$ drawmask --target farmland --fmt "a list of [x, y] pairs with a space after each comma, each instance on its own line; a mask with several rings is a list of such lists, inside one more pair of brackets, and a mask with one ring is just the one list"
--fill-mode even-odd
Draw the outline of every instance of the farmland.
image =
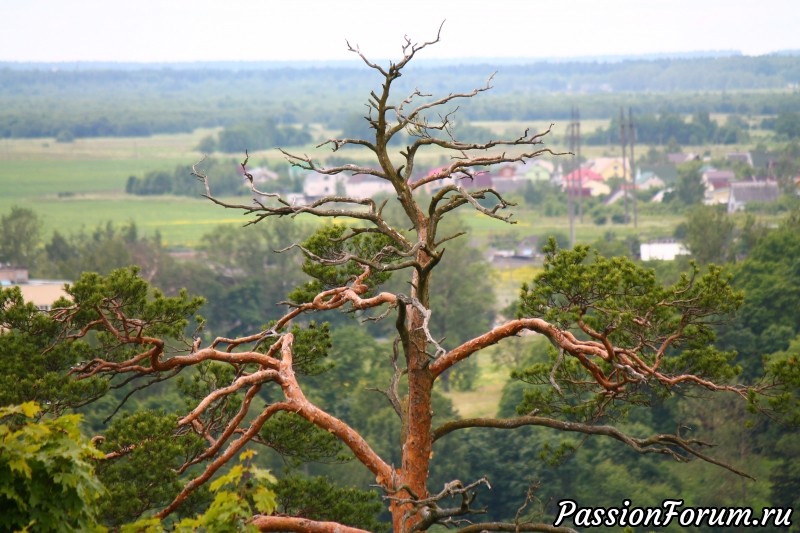
[[[202, 156], [196, 149], [198, 142], [211, 130], [201, 129], [192, 133], [162, 134], [146, 137], [106, 137], [78, 139], [68, 143], [59, 143], [49, 138], [0, 140], [0, 213], [8, 212], [12, 206], [29, 207], [42, 217], [45, 236], [57, 229], [67, 233], [113, 221], [121, 224], [133, 221], [146, 236], [159, 231], [165, 244], [173, 247], [193, 246], [202, 235], [217, 224], [241, 224], [245, 221], [240, 214], [215, 207], [204, 199], [178, 196], [138, 196], [125, 194], [125, 183], [129, 176], [157, 170], [170, 171], [179, 165], [188, 165], [199, 161]], [[516, 209], [518, 232], [541, 234], [568, 230], [567, 217], [543, 217], [525, 208]], [[638, 233], [647, 237], [668, 234], [678, 219], [658, 215], [641, 217]], [[476, 239], [483, 242], [492, 234], [504, 230], [504, 223], [471, 213], [467, 219]], [[600, 238], [609, 229], [595, 226], [589, 220], [575, 227], [578, 240], [590, 242]], [[521, 127], [517, 122], [483, 122], [482, 126], [501, 132]], [[251, 154], [251, 160], [277, 161], [281, 155], [274, 150]], [[310, 146], [298, 151], [324, 157], [331, 151]], [[635, 233], [633, 227], [621, 227], [613, 229], [620, 237]], [[227, 158], [239, 160], [239, 154], [227, 154]], [[434, 153], [427, 159], [432, 165], [437, 157]], [[554, 132], [553, 140], [563, 139], [563, 135]]]
[[207, 133], [201, 130], [192, 134], [160, 135], [136, 138], [100, 138], [80, 139], [70, 143], [57, 143], [51, 139], [4, 139], [0, 153], [0, 212], [7, 212], [13, 206], [31, 208], [40, 215], [44, 224], [44, 234], [49, 235], [55, 229], [68, 233], [112, 221], [119, 224], [134, 221], [145, 235], [160, 231], [167, 246], [189, 246], [214, 225], [241, 223], [241, 216], [212, 207], [206, 200], [181, 197], [139, 197], [124, 194], [126, 179], [131, 175], [140, 175], [148, 171], [170, 169], [180, 164], [194, 163], [202, 156], [193, 150], [199, 138]]

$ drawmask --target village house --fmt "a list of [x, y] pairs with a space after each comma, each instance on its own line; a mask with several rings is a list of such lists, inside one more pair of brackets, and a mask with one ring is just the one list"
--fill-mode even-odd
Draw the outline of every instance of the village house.
[[637, 175], [640, 171], [643, 174], [650, 172], [664, 182], [664, 186], [669, 186], [674, 185], [677, 181], [678, 174], [676, 166], [671, 164], [656, 164], [652, 165], [642, 165], [637, 167]]
[[690, 253], [686, 247], [681, 243], [671, 239], [663, 239], [640, 244], [640, 257], [642, 261], [659, 260], [665, 260], [669, 261], [673, 260], [679, 255], [689, 255]]
[[577, 196], [580, 190], [580, 195], [585, 196], [600, 196], [609, 194], [611, 191], [610, 187], [605, 183], [603, 177], [599, 174], [587, 168], [577, 169], [563, 177], [563, 189], [572, 191], [573, 195]]
[[555, 171], [555, 166], [553, 162], [544, 159], [536, 158], [531, 160], [527, 160], [523, 163], [517, 164], [517, 174], [523, 176], [528, 180], [534, 182], [546, 182], [551, 180]]
[[734, 172], [727, 170], [720, 170], [709, 168], [702, 173], [701, 180], [705, 188], [705, 194], [703, 202], [706, 205], [728, 204], [730, 195], [730, 186], [735, 178]]
[[663, 189], [665, 186], [665, 182], [652, 171], [642, 171], [638, 168], [635, 181], [637, 190]]
[[757, 150], [751, 153], [752, 165], [754, 168], [754, 174], [757, 179], [775, 179], [775, 169], [780, 159], [780, 154], [776, 152], [770, 152]]
[[0, 287], [4, 288], [13, 287], [18, 287], [24, 300], [34, 304], [39, 310], [48, 311], [52, 308], [52, 304], [61, 298], [68, 298], [69, 296], [64, 289], [66, 281], [60, 280], [29, 279], [29, 274], [27, 268], [22, 268], [7, 266], [0, 266]]
[[612, 205], [620, 201], [620, 200], [627, 199], [628, 202], [634, 202], [634, 196], [630, 188], [620, 188], [615, 191], [611, 194], [608, 197], [604, 202], [605, 205]]
[[598, 174], [601, 175], [604, 181], [613, 178], [621, 178], [624, 176], [630, 178], [630, 167], [627, 160], [623, 163], [622, 158], [614, 157], [598, 157], [587, 161], [587, 167]]
[[0, 264], [0, 283], [2, 286], [11, 285], [17, 285], [21, 283], [26, 283], [28, 280], [28, 270], [24, 268], [9, 266]]
[[524, 189], [528, 181], [523, 175], [518, 174], [516, 166], [512, 165], [506, 165], [501, 167], [491, 175], [493, 183], [493, 187], [498, 193], [502, 194], [520, 191]]
[[347, 177], [343, 175], [334, 175], [334, 176], [312, 172], [305, 176], [303, 187], [303, 193], [306, 199], [310, 201], [316, 200], [326, 196], [336, 195], [338, 193], [344, 194], [344, 185]]
[[696, 161], [700, 160], [700, 156], [696, 154], [692, 153], [684, 153], [679, 152], [675, 153], [667, 153], [667, 160], [670, 164], [675, 165], [679, 165], [691, 161]]
[[744, 210], [747, 204], [755, 202], [760, 203], [772, 203], [778, 200], [780, 193], [777, 182], [772, 181], [750, 181], [746, 182], [735, 182], [731, 184], [727, 211], [731, 213]]
[[381, 194], [395, 194], [394, 188], [390, 182], [377, 176], [367, 175], [355, 175], [349, 177], [344, 185], [346, 196], [358, 198], [371, 198]]
[[458, 180], [459, 184], [466, 189], [488, 189], [496, 187], [493, 177], [487, 172], [480, 172], [471, 177], [464, 177]]
[[732, 152], [726, 154], [726, 159], [730, 161], [734, 161], [744, 163], [749, 166], [753, 168], [753, 159], [750, 152]]

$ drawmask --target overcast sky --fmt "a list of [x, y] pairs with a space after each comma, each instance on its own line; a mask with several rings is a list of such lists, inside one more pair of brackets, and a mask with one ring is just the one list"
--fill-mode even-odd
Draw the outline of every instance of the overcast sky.
[[441, 44], [428, 50], [424, 58], [528, 57], [553, 58], [717, 50], [738, 50], [750, 56], [800, 47], [800, 0], [459, 0], [411, 0], [399, 1], [375, 0], [281, 1], [225, 0], [0, 0], [0, 61], [127, 61], [306, 60], [352, 59], [346, 51], [345, 38], [374, 58], [397, 57], [405, 33], [415, 42], [432, 38], [441, 22], [446, 19]]

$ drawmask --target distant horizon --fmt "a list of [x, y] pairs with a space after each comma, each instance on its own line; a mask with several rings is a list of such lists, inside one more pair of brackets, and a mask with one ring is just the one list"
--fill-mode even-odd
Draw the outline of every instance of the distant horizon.
[[250, 0], [139, 0], [135, 3], [82, 0], [73, 3], [54, 0], [0, 0], [0, 62], [49, 63], [103, 62], [136, 63], [253, 62], [343, 61], [354, 57], [346, 42], [373, 58], [400, 58], [405, 34], [411, 44], [434, 40], [442, 23], [441, 41], [418, 55], [420, 59], [454, 60], [465, 58], [480, 60], [491, 58], [560, 61], [582, 58], [661, 54], [665, 56], [689, 53], [695, 50], [735, 50], [749, 57], [798, 49], [795, 0], [761, 0], [755, 5], [749, 0], [605, 0], [561, 0], [556, 4], [542, 0], [437, 0], [404, 0], [402, 4], [376, 4], [370, 0], [338, 0], [334, 2], [303, 0], [276, 3]]
[[[778, 56], [800, 56], [800, 48], [777, 50], [760, 54], [746, 54], [740, 50], [727, 49], [672, 52], [653, 52], [637, 54], [618, 54], [587, 56], [549, 57], [525, 56], [419, 58], [414, 62], [417, 67], [464, 64], [476, 65], [483, 64], [511, 64], [607, 62], [611, 63], [627, 61], [642, 61], [670, 59], [687, 59]], [[364, 64], [360, 58], [349, 59], [272, 59], [258, 60], [226, 59], [177, 61], [75, 60], [51, 61], [20, 61], [0, 60], [0, 66], [7, 67], [11, 65], [22, 66], [75, 66], [132, 67], [153, 65], [162, 66], [190, 67], [196, 65], [265, 66], [284, 67], [289, 66], [312, 67], [328, 66], [343, 67], [357, 67]], [[370, 58], [377, 63], [387, 62], [395, 58]]]

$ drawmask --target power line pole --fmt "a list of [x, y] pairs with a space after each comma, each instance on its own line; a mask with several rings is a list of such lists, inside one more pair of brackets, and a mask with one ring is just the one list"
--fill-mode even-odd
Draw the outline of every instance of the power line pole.
[[581, 133], [579, 108], [575, 106], [575, 123], [576, 137], [575, 141], [576, 147], [576, 154], [578, 173], [578, 181], [579, 185], [578, 192], [578, 200], [579, 206], [578, 210], [579, 216], [579, 222], [583, 224], [583, 178], [581, 158]]
[[575, 242], [574, 213], [574, 203], [573, 194], [575, 177], [573, 173], [576, 171], [576, 158], [575, 154], [576, 150], [576, 110], [574, 106], [571, 109], [571, 120], [568, 128], [569, 142], [569, 148], [572, 153], [572, 170], [564, 178], [567, 196], [567, 203], [569, 222], [570, 242], [570, 246], [574, 248]]
[[624, 219], [626, 224], [629, 222], [629, 212], [627, 190], [627, 174], [626, 151], [626, 132], [624, 112], [622, 106], [620, 109], [620, 139], [622, 151], [622, 174], [623, 172], [621, 190], [623, 194], [625, 217]]
[[638, 200], [637, 193], [637, 185], [636, 181], [637, 177], [635, 170], [636, 161], [635, 163], [634, 149], [636, 137], [636, 131], [634, 127], [632, 112], [632, 110], [629, 106], [628, 121], [628, 135], [630, 143], [630, 165], [633, 187], [633, 216], [634, 228], [638, 228], [638, 221], [637, 204]]

